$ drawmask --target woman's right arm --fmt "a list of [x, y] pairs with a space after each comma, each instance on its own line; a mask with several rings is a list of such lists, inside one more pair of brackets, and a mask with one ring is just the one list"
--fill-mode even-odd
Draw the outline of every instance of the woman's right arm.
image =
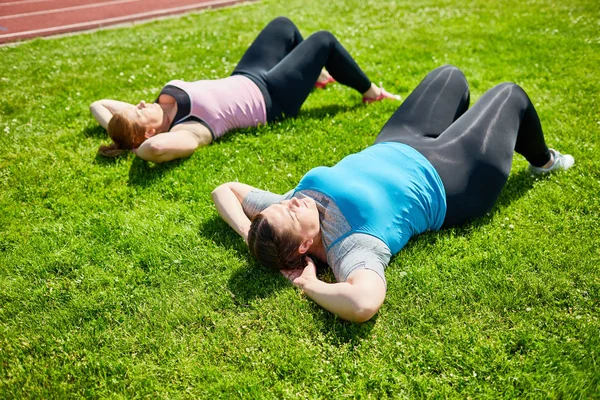
[[93, 102], [90, 106], [90, 110], [92, 114], [97, 121], [103, 128], [107, 129], [110, 120], [115, 113], [127, 107], [131, 106], [131, 104], [125, 102], [114, 100], [107, 99], [103, 99]]
[[251, 223], [249, 218], [244, 212], [242, 205], [244, 199], [254, 187], [238, 182], [228, 182], [214, 189], [211, 196], [222, 219], [230, 226], [247, 242], [249, 229]]
[[369, 269], [358, 269], [352, 272], [345, 282], [329, 283], [322, 281], [317, 277], [315, 263], [307, 256], [307, 267], [297, 270], [282, 270], [281, 273], [285, 276], [295, 285], [302, 289], [306, 295], [322, 307], [346, 320], [354, 322], [365, 322], [374, 316], [382, 306], [386, 293], [386, 284], [378, 273]]

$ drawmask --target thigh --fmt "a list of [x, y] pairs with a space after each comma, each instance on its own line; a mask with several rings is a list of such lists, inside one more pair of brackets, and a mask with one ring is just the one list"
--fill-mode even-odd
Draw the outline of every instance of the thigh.
[[[420, 146], [415, 146], [435, 167], [443, 182], [446, 191], [448, 208], [444, 226], [452, 226], [483, 215], [494, 205], [509, 176], [516, 144], [530, 101], [521, 88], [513, 84], [501, 84], [486, 92], [476, 104], [466, 112], [435, 140]], [[538, 132], [528, 131], [524, 135], [541, 136], [541, 126]]]
[[310, 93], [323, 67], [327, 68], [328, 72], [340, 83], [354, 88], [362, 93], [369, 89], [371, 82], [345, 49], [331, 33], [326, 31], [319, 31], [310, 36], [291, 51], [285, 58], [269, 71], [266, 78], [267, 86], [273, 100], [279, 104], [283, 112], [288, 116], [295, 116]]
[[426, 77], [415, 89], [392, 116], [384, 126], [376, 139], [376, 143], [388, 141], [398, 142], [413, 141], [417, 138], [434, 138], [441, 134], [454, 121], [468, 109], [470, 99], [468, 85], [463, 73], [457, 67], [446, 65], [431, 71]]
[[272, 68], [276, 65], [300, 43], [304, 40], [293, 22], [284, 17], [278, 17], [272, 21], [265, 27], [247, 50], [234, 70], [233, 74], [252, 74], [258, 76], [263, 76]]

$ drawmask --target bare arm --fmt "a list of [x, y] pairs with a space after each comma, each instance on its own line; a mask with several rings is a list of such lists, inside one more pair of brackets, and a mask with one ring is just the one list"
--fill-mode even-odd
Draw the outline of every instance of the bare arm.
[[358, 269], [351, 273], [346, 282], [342, 282], [330, 284], [317, 279], [315, 265], [311, 259], [307, 257], [307, 265], [303, 270], [281, 271], [293, 284], [301, 288], [308, 297], [327, 310], [338, 315], [342, 318], [354, 322], [364, 322], [370, 319], [377, 313], [384, 301], [386, 292], [386, 285], [380, 276], [374, 271], [367, 269]]
[[250, 229], [250, 221], [244, 212], [242, 206], [244, 199], [254, 187], [238, 182], [228, 182], [214, 189], [211, 196], [222, 219], [230, 226], [247, 242], [249, 227]]
[[191, 156], [197, 148], [209, 144], [212, 140], [212, 136], [209, 130], [202, 124], [195, 122], [191, 122], [178, 125], [169, 132], [156, 134], [143, 142], [134, 152], [136, 155], [145, 160], [160, 163], [179, 158], [183, 158]]
[[115, 113], [123, 109], [132, 105], [128, 103], [120, 101], [107, 99], [104, 99], [93, 102], [90, 106], [90, 110], [92, 114], [97, 121], [103, 128], [107, 129], [109, 121]]

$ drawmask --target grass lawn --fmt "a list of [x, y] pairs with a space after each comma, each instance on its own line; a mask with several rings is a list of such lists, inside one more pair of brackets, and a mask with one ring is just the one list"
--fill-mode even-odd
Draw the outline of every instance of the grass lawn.
[[[127, 27], [0, 48], [0, 398], [344, 398], [600, 398], [600, 155], [600, 3], [596, 0], [405, 1], [343, 0], [322, 3], [312, 0], [268, 1]], [[333, 31], [374, 81], [405, 97], [431, 69], [447, 63], [461, 67], [471, 84], [472, 102], [502, 80], [517, 82], [529, 93], [540, 115], [549, 145], [576, 157], [573, 170], [539, 179], [529, 176], [523, 156], [515, 156], [512, 175], [497, 205], [487, 216], [461, 228], [426, 234], [412, 240], [387, 267], [388, 296], [379, 314], [362, 325], [348, 323], [322, 310], [279, 276], [259, 266], [233, 231], [218, 216], [208, 194], [220, 183], [236, 180], [276, 192], [289, 191], [312, 166], [332, 164], [370, 144], [398, 104], [384, 102], [364, 107], [358, 94], [338, 84], [310, 96], [298, 118], [229, 135], [187, 159], [162, 165], [147, 164], [131, 155], [112, 160], [97, 156], [97, 146], [108, 142], [106, 133], [94, 121], [87, 108], [94, 99], [152, 100], [169, 79], [207, 79], [227, 76], [259, 30], [278, 14], [291, 17], [305, 35], [323, 28]]]

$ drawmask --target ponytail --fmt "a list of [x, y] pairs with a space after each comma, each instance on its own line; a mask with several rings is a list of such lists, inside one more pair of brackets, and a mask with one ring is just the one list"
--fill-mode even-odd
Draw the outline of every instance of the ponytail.
[[106, 157], [117, 157], [123, 155], [129, 150], [120, 148], [117, 144], [113, 142], [109, 145], [103, 145], [99, 147], [98, 152], [102, 155]]
[[113, 141], [113, 144], [100, 146], [98, 152], [104, 156], [109, 157], [116, 157], [121, 155], [128, 151], [138, 147], [145, 141], [145, 127], [137, 123], [130, 120], [120, 112], [113, 115], [108, 124], [107, 132]]

